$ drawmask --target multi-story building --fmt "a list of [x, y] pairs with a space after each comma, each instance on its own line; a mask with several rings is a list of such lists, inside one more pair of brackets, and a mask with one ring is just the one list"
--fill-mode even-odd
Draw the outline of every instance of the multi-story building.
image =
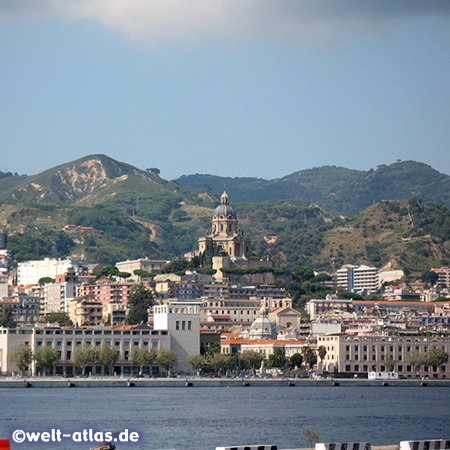
[[432, 348], [437, 347], [442, 348], [448, 355], [450, 351], [450, 338], [426, 337], [408, 337], [380, 335], [370, 335], [360, 336], [339, 334], [337, 335], [317, 336], [317, 346], [325, 346], [326, 354], [322, 362], [324, 370], [331, 372], [335, 371], [341, 373], [365, 376], [372, 371], [379, 372], [388, 371], [388, 362], [394, 365], [393, 369], [401, 376], [413, 377], [450, 378], [450, 362], [436, 368], [425, 366], [416, 367], [409, 362], [408, 355], [412, 352], [425, 353]]
[[17, 311], [19, 303], [17, 299], [7, 298], [2, 298], [4, 299], [0, 299], [0, 321], [4, 318], [6, 313], [12, 309], [15, 321], [17, 317]]
[[57, 275], [66, 273], [70, 269], [75, 269], [75, 272], [86, 269], [84, 265], [73, 259], [67, 259], [66, 260], [45, 258], [44, 260], [30, 261], [19, 263], [17, 269], [17, 285], [24, 285], [37, 284], [41, 278], [47, 277], [55, 279]]
[[5, 272], [0, 272], [0, 299], [5, 298], [9, 296], [9, 295], [8, 274]]
[[145, 258], [140, 258], [140, 259], [129, 261], [117, 262], [116, 265], [117, 269], [121, 272], [126, 272], [131, 274], [131, 279], [137, 282], [141, 282], [141, 277], [133, 272], [136, 270], [142, 270], [151, 273], [157, 273], [168, 261], [164, 260], [160, 260]]
[[66, 281], [62, 282], [49, 283], [44, 286], [44, 310], [45, 314], [52, 312], [64, 311], [68, 311], [69, 302], [77, 296], [77, 289], [81, 284], [71, 281]]
[[109, 303], [121, 303], [127, 305], [134, 284], [130, 283], [119, 283], [106, 279], [100, 279], [94, 284], [84, 284], [82, 287], [82, 296], [90, 299], [100, 301], [103, 306], [103, 312], [107, 312]]
[[312, 299], [306, 303], [306, 310], [310, 317], [311, 321], [315, 321], [319, 314], [332, 310], [337, 310], [351, 312], [349, 311], [353, 311], [353, 303], [352, 299], [340, 299], [335, 295], [329, 294], [323, 299]]
[[[100, 326], [88, 328], [71, 328], [26, 326], [15, 329], [0, 328], [0, 373], [4, 375], [19, 371], [16, 366], [8, 357], [18, 344], [27, 344], [33, 353], [42, 347], [51, 347], [57, 351], [60, 359], [53, 370], [56, 375], [72, 376], [81, 373], [80, 369], [76, 367], [73, 358], [74, 349], [84, 344], [92, 345], [99, 350], [103, 344], [118, 350], [120, 357], [113, 370], [116, 374], [128, 375], [132, 374], [134, 369], [129, 359], [130, 350], [134, 348], [147, 348], [154, 351], [161, 349], [170, 349], [170, 336], [167, 330], [152, 330], [146, 327], [132, 327], [108, 328]], [[86, 368], [86, 373], [101, 375], [105, 373], [105, 368], [99, 364], [94, 364]], [[33, 360], [31, 368], [32, 375], [42, 374], [43, 370]], [[144, 367], [144, 373], [149, 373], [150, 367]]]
[[22, 322], [26, 322], [32, 319], [37, 319], [42, 313], [42, 300], [40, 296], [35, 295], [32, 293], [21, 293], [16, 297], [14, 298], [18, 300], [17, 309], [17, 317], [18, 321]]
[[169, 302], [168, 304], [155, 306], [153, 308], [154, 330], [166, 330], [170, 336], [170, 347], [177, 355], [178, 360], [177, 365], [177, 370], [189, 373], [193, 370], [187, 359], [190, 354], [200, 354], [200, 307], [197, 303], [177, 302]]
[[169, 280], [167, 281], [161, 281], [157, 282], [155, 290], [159, 298], [164, 299], [191, 300], [198, 299], [204, 295], [204, 287], [203, 283], [197, 282], [171, 281]]
[[69, 302], [69, 306], [68, 311], [70, 319], [76, 326], [97, 325], [103, 324], [103, 306], [101, 302], [96, 300], [84, 299], [74, 299]]
[[337, 286], [343, 287], [345, 290], [353, 292], [358, 292], [377, 293], [379, 289], [379, 278], [378, 269], [375, 267], [371, 267], [363, 265], [359, 266], [345, 265], [337, 271]]
[[443, 287], [450, 288], [450, 268], [448, 267], [443, 267], [439, 268], [432, 268], [431, 270], [436, 273], [438, 274], [438, 279], [437, 283], [438, 285]]

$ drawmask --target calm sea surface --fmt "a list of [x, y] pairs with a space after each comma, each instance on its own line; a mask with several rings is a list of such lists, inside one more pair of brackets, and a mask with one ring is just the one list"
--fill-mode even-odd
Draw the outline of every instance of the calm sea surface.
[[[147, 450], [161, 449], [214, 450], [216, 446], [259, 444], [274, 444], [281, 448], [296, 448], [309, 446], [300, 438], [306, 429], [319, 430], [322, 442], [344, 442], [365, 441], [375, 445], [393, 445], [402, 440], [450, 439], [450, 388], [390, 387], [266, 387], [193, 388], [142, 388], [0, 389], [0, 438], [10, 437], [13, 430], [17, 429], [42, 431], [57, 427], [68, 434], [85, 428], [122, 430], [127, 428], [138, 432], [141, 436], [139, 444], [116, 444], [118, 450], [126, 449]], [[81, 450], [95, 447], [94, 443], [75, 444], [67, 440], [57, 444], [13, 444], [12, 449]]]

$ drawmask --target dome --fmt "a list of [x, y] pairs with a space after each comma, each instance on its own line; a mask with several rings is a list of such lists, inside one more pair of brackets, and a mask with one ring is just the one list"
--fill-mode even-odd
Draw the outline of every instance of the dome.
[[228, 195], [225, 190], [224, 191], [221, 197], [221, 204], [215, 209], [214, 213], [214, 217], [217, 218], [221, 218], [236, 219], [236, 214], [233, 207], [229, 205], [229, 199]]
[[218, 218], [222, 217], [225, 218], [230, 218], [234, 219], [236, 218], [236, 214], [232, 206], [228, 205], [225, 205], [221, 204], [216, 208], [214, 212], [214, 216]]
[[274, 323], [269, 320], [266, 315], [265, 310], [261, 317], [258, 318], [252, 323], [249, 334], [251, 339], [276, 339], [277, 335], [276, 327]]

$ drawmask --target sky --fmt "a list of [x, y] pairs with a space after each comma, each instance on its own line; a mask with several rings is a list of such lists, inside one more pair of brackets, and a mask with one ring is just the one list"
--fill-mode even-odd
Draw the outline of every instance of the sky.
[[97, 152], [143, 169], [157, 166], [166, 180], [197, 172], [232, 177], [248, 176], [274, 179], [308, 168], [332, 165], [364, 170], [401, 160], [421, 161], [450, 175], [450, 0], [439, 0], [89, 0], [0, 0], [0, 170], [29, 175]]

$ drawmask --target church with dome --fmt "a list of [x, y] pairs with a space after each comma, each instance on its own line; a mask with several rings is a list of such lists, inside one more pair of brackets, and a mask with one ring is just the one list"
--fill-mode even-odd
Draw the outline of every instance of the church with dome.
[[244, 237], [242, 233], [238, 229], [238, 222], [234, 208], [229, 204], [229, 197], [225, 189], [222, 195], [220, 204], [215, 210], [213, 214], [211, 233], [208, 235], [199, 239], [199, 252], [204, 253], [210, 251], [215, 255], [227, 257], [233, 262], [237, 262], [239, 266], [243, 266], [238, 262], [242, 263], [250, 259], [250, 240]]

